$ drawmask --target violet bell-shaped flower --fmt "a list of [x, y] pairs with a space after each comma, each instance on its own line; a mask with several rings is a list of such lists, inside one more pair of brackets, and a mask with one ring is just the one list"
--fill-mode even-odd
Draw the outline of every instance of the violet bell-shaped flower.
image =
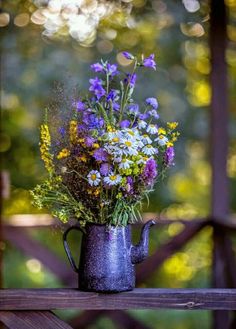
[[130, 53], [126, 51], [123, 51], [122, 54], [126, 59], [133, 60], [134, 58], [134, 56]]
[[102, 64], [100, 63], [95, 63], [90, 66], [93, 71], [96, 72], [103, 72], [104, 70], [104, 68]]
[[131, 122], [128, 120], [124, 120], [120, 122], [120, 127], [122, 128], [126, 128], [130, 127]]
[[147, 67], [152, 68], [155, 70], [156, 70], [156, 63], [154, 59], [155, 55], [153, 54], [151, 54], [151, 55], [143, 60], [143, 66]]
[[129, 82], [130, 87], [133, 88], [134, 88], [136, 81], [137, 76], [136, 73], [130, 74], [129, 73], [126, 75], [126, 79], [125, 77], [124, 81], [127, 85]]
[[89, 90], [94, 93], [96, 97], [98, 100], [103, 96], [104, 96], [106, 92], [105, 93], [105, 89], [102, 86], [102, 80], [97, 77], [93, 78], [95, 79], [90, 79], [89, 82], [90, 82], [90, 86]]

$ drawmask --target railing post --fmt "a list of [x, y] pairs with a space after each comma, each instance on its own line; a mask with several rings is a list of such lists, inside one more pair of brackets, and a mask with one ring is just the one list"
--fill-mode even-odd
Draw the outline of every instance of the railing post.
[[[209, 37], [211, 60], [211, 77], [212, 94], [211, 105], [211, 155], [212, 177], [211, 203], [212, 205], [211, 210], [213, 221], [213, 240], [214, 244], [213, 259], [213, 285], [217, 288], [223, 288], [227, 287], [225, 268], [224, 252], [221, 243], [223, 240], [222, 232], [214, 223], [214, 218], [226, 218], [229, 211], [229, 197], [227, 173], [228, 135], [228, 99], [227, 76], [227, 65], [225, 59], [225, 55], [227, 44], [227, 34], [226, 30], [227, 22], [226, 8], [224, 0], [215, 1], [211, 0], [210, 9], [210, 32]], [[229, 329], [229, 314], [225, 311], [214, 311], [213, 329]]]

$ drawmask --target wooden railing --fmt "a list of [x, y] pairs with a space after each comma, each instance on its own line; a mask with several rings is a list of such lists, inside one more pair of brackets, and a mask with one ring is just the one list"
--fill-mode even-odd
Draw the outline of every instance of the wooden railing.
[[[216, 311], [224, 315], [231, 311], [236, 310], [236, 263], [231, 244], [231, 238], [229, 234], [236, 232], [236, 225], [234, 221], [229, 219], [198, 219], [191, 221], [165, 220], [159, 219], [154, 229], [158, 230], [158, 226], [167, 226], [173, 223], [181, 222], [184, 226], [183, 230], [159, 247], [153, 254], [137, 267], [137, 285], [143, 284], [161, 265], [164, 261], [180, 249], [203, 229], [210, 226], [215, 230], [215, 241], [220, 244], [221, 252], [219, 260], [223, 269], [221, 280], [227, 283], [227, 289], [137, 289], [133, 291], [119, 294], [101, 294], [80, 292], [76, 289], [4, 289], [0, 291], [0, 320], [11, 329], [26, 328], [85, 328], [101, 316], [107, 316], [113, 319], [119, 318], [123, 323], [122, 328], [127, 328], [129, 323], [131, 328], [149, 328], [124, 311], [126, 309], [154, 309], [163, 308], [188, 310], [205, 309]], [[30, 256], [38, 259], [66, 285], [72, 287], [77, 287], [77, 276], [73, 273], [68, 264], [62, 260], [55, 254], [40, 243], [32, 238], [28, 232], [34, 229], [34, 226], [28, 227], [5, 225], [3, 231], [5, 238], [19, 250]], [[72, 309], [85, 310], [81, 315], [76, 316], [68, 325], [49, 311], [59, 309]], [[224, 328], [234, 328], [236, 319], [232, 316], [231, 324]], [[51, 224], [40, 229], [51, 229]], [[15, 326], [19, 321], [19, 327]]]
[[[194, 310], [198, 309], [205, 310], [236, 310], [236, 289], [136, 289], [130, 292], [126, 292], [117, 294], [103, 294], [84, 292], [79, 291], [75, 289], [5, 289], [0, 292], [0, 319], [9, 329], [29, 329], [27, 328], [42, 329], [72, 328], [71, 325], [65, 323], [52, 313], [51, 310], [61, 309], [96, 310], [100, 310], [102, 314], [97, 313], [93, 314], [93, 320], [100, 315], [115, 315], [114, 311], [128, 309], [156, 309], [163, 308], [183, 310]], [[135, 328], [147, 328], [146, 326], [133, 319], [127, 314], [122, 312], [120, 315], [129, 319], [132, 323], [136, 322]], [[78, 317], [76, 328], [81, 328]], [[111, 309], [113, 312], [104, 312]]]

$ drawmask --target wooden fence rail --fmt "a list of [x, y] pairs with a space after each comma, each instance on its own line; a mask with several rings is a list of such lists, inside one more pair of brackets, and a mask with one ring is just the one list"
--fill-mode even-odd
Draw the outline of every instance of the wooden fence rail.
[[0, 291], [0, 311], [39, 310], [71, 309], [90, 310], [113, 310], [136, 309], [156, 309], [163, 308], [183, 310], [203, 309], [208, 310], [236, 310], [236, 289], [160, 289], [147, 288], [143, 289], [139, 288], [132, 291], [115, 294], [105, 294], [90, 292], [83, 292], [76, 289], [68, 289], [4, 289]]

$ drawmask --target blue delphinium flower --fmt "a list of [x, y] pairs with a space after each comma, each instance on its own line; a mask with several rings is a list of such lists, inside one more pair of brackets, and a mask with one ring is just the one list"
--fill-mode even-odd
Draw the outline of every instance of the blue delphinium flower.
[[93, 71], [96, 72], [102, 72], [104, 69], [103, 65], [100, 63], [96, 63], [94, 64], [93, 64], [90, 66]]
[[149, 67], [154, 69], [155, 71], [156, 69], [156, 62], [154, 60], [154, 54], [151, 54], [151, 55], [143, 60], [143, 64], [145, 67]]
[[116, 100], [118, 100], [119, 96], [118, 95], [119, 91], [114, 89], [111, 89], [108, 95], [107, 96], [107, 101], [110, 101], [111, 99], [112, 102]]
[[107, 74], [113, 76], [119, 74], [119, 71], [117, 69], [117, 64], [113, 64], [107, 63], [106, 68], [106, 70]]
[[86, 105], [80, 100], [79, 99], [76, 103], [76, 108], [78, 112], [82, 111], [86, 109]]
[[94, 93], [96, 97], [98, 100], [103, 96], [104, 96], [106, 92], [105, 93], [105, 89], [102, 86], [102, 80], [97, 77], [93, 78], [95, 79], [90, 79], [89, 82], [90, 82], [90, 86], [89, 90]]
[[132, 114], [137, 115], [139, 112], [139, 105], [137, 104], [132, 104], [128, 106], [128, 111]]
[[129, 85], [133, 88], [134, 88], [136, 81], [137, 75], [135, 73], [131, 74], [128, 73], [126, 76], [126, 79], [125, 77], [124, 81], [127, 85], [129, 82]]
[[89, 130], [90, 129], [99, 129], [103, 127], [104, 125], [104, 119], [100, 117], [97, 117], [96, 114], [88, 112], [85, 112], [83, 116], [83, 121]]
[[130, 53], [126, 51], [125, 51], [121, 53], [123, 54], [122, 55], [127, 59], [131, 59], [130, 60], [134, 59], [134, 56]]
[[158, 103], [156, 99], [157, 98], [151, 97], [149, 98], [148, 98], [144, 101], [146, 101], [146, 104], [150, 105], [152, 108], [156, 110], [158, 107]]
[[107, 96], [107, 101], [110, 102], [111, 100], [113, 109], [117, 111], [118, 109], [119, 111], [120, 106], [117, 102], [119, 99], [119, 91], [114, 89], [111, 89], [108, 95]]
[[128, 128], [130, 125], [131, 124], [129, 120], [124, 120], [120, 122], [120, 127], [123, 128]]

